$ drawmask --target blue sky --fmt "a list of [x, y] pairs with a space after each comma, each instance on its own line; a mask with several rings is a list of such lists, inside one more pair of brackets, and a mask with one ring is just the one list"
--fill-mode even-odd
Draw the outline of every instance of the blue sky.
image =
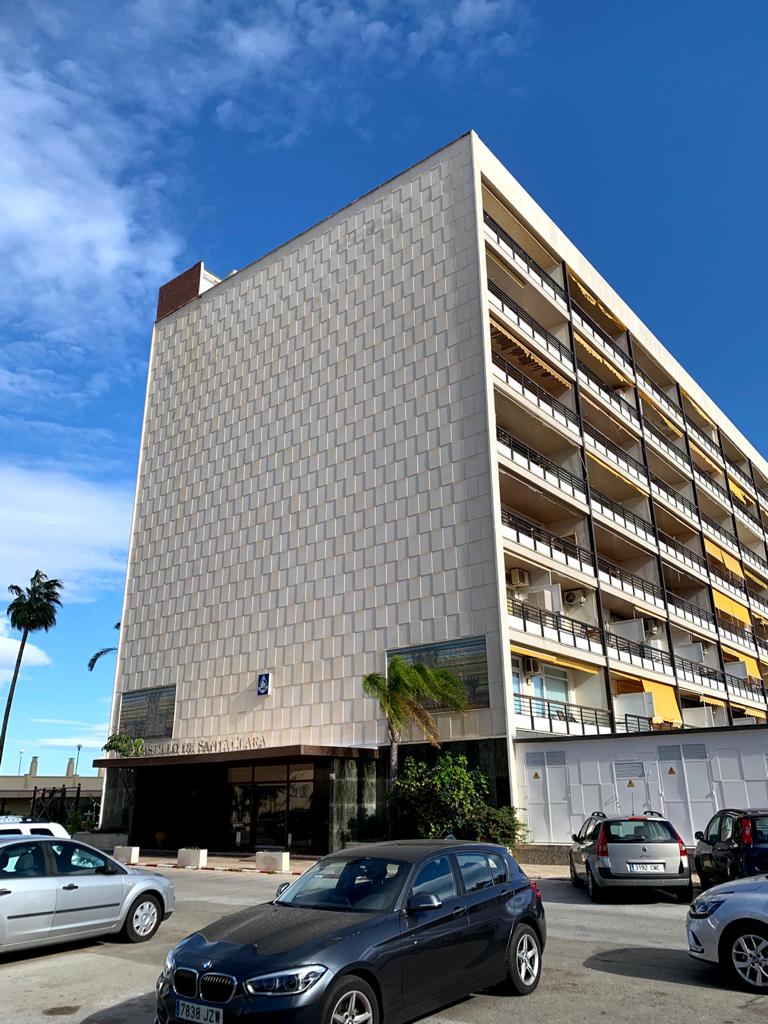
[[[91, 651], [112, 642], [120, 609], [151, 325], [158, 285], [200, 258], [217, 274], [236, 269], [472, 127], [755, 444], [766, 452], [765, 295], [768, 204], [765, 191], [768, 6], [743, 0], [725, 6], [708, 0], [644, 3], [489, 0], [418, 0], [227, 2], [36, 3], [6, 5], [0, 27], [0, 413], [0, 585], [26, 582], [37, 567], [65, 580], [64, 607], [55, 631], [35, 637], [22, 671], [1, 771], [16, 772], [19, 755], [39, 754], [42, 770], [61, 771], [79, 741], [85, 747], [80, 765], [89, 763], [105, 736], [114, 663], [105, 659], [91, 675], [84, 668]], [[4, 620], [0, 628], [0, 702], [6, 695], [16, 643]]]

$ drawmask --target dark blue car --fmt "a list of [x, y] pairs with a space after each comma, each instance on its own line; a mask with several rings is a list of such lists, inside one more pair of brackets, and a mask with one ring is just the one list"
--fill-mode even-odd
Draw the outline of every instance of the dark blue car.
[[546, 934], [544, 907], [538, 889], [504, 847], [455, 841], [410, 841], [366, 845], [329, 855], [291, 884], [279, 887], [277, 900], [227, 916], [182, 941], [170, 952], [157, 985], [157, 1024], [187, 1020], [209, 1024], [277, 1024], [395, 1024], [424, 1014], [467, 994], [504, 981], [512, 994], [533, 993], [540, 979]]
[[734, 880], [738, 878], [768, 873], [768, 810], [742, 809], [724, 809], [715, 814], [708, 824], [704, 832], [696, 832], [695, 866], [703, 888]]

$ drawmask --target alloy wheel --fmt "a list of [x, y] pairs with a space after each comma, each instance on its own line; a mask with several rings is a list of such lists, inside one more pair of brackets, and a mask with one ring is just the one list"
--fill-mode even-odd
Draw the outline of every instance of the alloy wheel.
[[522, 983], [527, 986], [532, 986], [538, 977], [540, 966], [540, 956], [538, 947], [532, 935], [527, 933], [522, 935], [518, 943], [515, 955], [518, 974]]
[[132, 921], [133, 927], [137, 935], [143, 937], [150, 934], [156, 926], [158, 919], [158, 913], [157, 908], [154, 902], [148, 900], [140, 903], [135, 909], [133, 914]]
[[353, 990], [343, 994], [335, 1005], [331, 1017], [333, 1024], [372, 1024], [373, 1018], [373, 1008], [367, 996], [359, 990]]
[[743, 934], [733, 944], [731, 950], [731, 957], [734, 969], [739, 976], [748, 984], [756, 988], [764, 988], [768, 992], [768, 940], [764, 936], [753, 934]]

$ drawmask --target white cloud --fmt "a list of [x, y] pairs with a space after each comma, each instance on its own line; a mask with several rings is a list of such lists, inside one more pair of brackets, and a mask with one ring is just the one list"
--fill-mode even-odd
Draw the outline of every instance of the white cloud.
[[63, 579], [65, 586], [62, 599], [66, 601], [89, 600], [96, 591], [120, 586], [124, 574], [132, 508], [132, 486], [124, 483], [102, 483], [90, 481], [66, 472], [51, 470], [40, 471], [0, 464], [0, 492], [4, 496], [0, 508], [0, 560], [5, 578], [3, 584], [15, 583], [24, 587], [38, 567], [50, 577]]
[[[20, 635], [13, 632], [7, 619], [3, 617], [0, 621], [0, 686], [10, 682], [18, 655], [18, 651], [20, 643]], [[25, 674], [30, 667], [37, 667], [50, 665], [51, 661], [47, 654], [28, 639], [25, 649], [20, 674]]]
[[100, 750], [108, 737], [109, 723], [105, 722], [93, 723], [74, 721], [74, 722], [39, 719], [30, 719], [30, 722], [43, 724], [80, 726], [81, 727], [69, 735], [63, 736], [40, 737], [32, 739], [19, 739], [19, 743], [24, 745], [24, 749], [49, 748], [64, 748], [74, 751], [78, 744], [85, 750]]

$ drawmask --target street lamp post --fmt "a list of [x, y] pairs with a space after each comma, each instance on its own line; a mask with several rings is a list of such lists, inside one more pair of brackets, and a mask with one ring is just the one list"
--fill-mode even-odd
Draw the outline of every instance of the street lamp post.
[[78, 774], [79, 759], [82, 746], [81, 744], [77, 744], [77, 752], [74, 773], [76, 777]]
[[24, 752], [23, 748], [18, 751], [19, 755], [19, 759], [18, 770], [17, 775], [21, 776], [22, 759]]

